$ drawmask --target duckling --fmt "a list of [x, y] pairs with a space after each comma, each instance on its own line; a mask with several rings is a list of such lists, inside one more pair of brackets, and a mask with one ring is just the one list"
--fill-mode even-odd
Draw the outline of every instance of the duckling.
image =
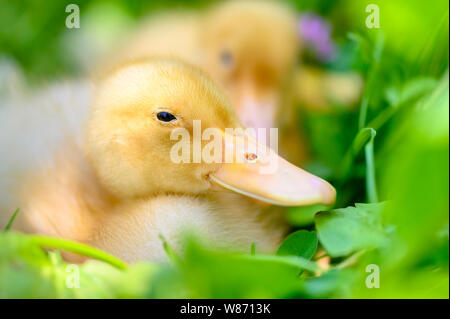
[[[280, 205], [296, 205], [320, 203], [331, 204], [335, 198], [335, 189], [325, 181], [287, 162], [246, 133], [231, 134], [227, 128], [243, 128], [225, 94], [208, 77], [195, 67], [173, 60], [150, 59], [124, 64], [106, 75], [95, 88], [75, 87], [69, 104], [56, 100], [48, 101], [48, 110], [35, 109], [42, 104], [34, 104], [35, 113], [46, 111], [49, 115], [39, 130], [33, 133], [26, 127], [28, 140], [48, 140], [50, 145], [38, 144], [31, 161], [37, 164], [23, 176], [15, 175], [17, 189], [11, 193], [22, 212], [17, 228], [27, 231], [72, 239], [100, 248], [128, 262], [145, 260], [164, 261], [166, 256], [159, 236], [163, 235], [175, 250], [181, 250], [185, 231], [193, 231], [217, 246], [238, 251], [247, 251], [253, 242], [261, 252], [273, 252], [279, 244], [287, 229], [282, 217], [265, 210], [248, 199], [252, 198]], [[174, 146], [181, 141], [173, 138], [173, 132], [183, 130], [195, 136], [195, 120], [201, 120], [201, 134], [212, 128], [218, 132], [219, 144], [226, 150], [232, 149], [240, 160], [226, 161], [220, 152], [220, 160], [215, 162], [199, 161], [177, 162], [171, 156]], [[248, 150], [236, 146], [242, 142], [255, 146], [253, 156], [248, 156]], [[88, 97], [89, 103], [77, 98], [80, 91], [85, 93], [92, 90], [93, 97]], [[51, 128], [44, 132], [57, 136], [57, 141], [40, 136], [49, 124]], [[263, 171], [269, 163], [277, 163], [277, 170]], [[3, 139], [0, 146], [7, 158], [12, 157], [3, 147], [8, 146]], [[79, 116], [68, 125], [64, 117], [71, 118], [75, 113]], [[68, 261], [81, 261], [75, 255], [66, 255]], [[194, 146], [190, 142], [187, 148], [193, 152]], [[13, 169], [2, 170], [4, 176]], [[7, 121], [8, 111], [1, 117]], [[2, 184], [2, 194], [8, 186]], [[14, 140], [10, 131], [8, 140]]]
[[[283, 127], [293, 119], [293, 107], [289, 91], [290, 78], [301, 46], [297, 31], [297, 15], [287, 4], [277, 1], [226, 1], [215, 5], [201, 13], [189, 12], [167, 13], [154, 17], [140, 28], [137, 34], [120, 46], [122, 48], [110, 64], [157, 55], [176, 57], [200, 67], [224, 88], [231, 98], [237, 114], [245, 127], [260, 128]], [[299, 160], [305, 158], [306, 148], [303, 139], [299, 139], [296, 149], [303, 152], [298, 154]], [[267, 136], [263, 136], [267, 142]]]

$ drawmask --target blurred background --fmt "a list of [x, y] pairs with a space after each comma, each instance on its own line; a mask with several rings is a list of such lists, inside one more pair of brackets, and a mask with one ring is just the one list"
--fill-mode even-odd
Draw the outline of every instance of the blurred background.
[[[298, 32], [304, 42], [298, 58], [294, 116], [307, 141], [309, 155], [303, 166], [308, 170], [330, 181], [337, 189], [338, 198], [334, 207], [314, 206], [288, 209], [286, 216], [294, 233], [286, 239], [285, 254], [305, 257], [297, 248], [312, 245], [316, 254], [310, 262], [320, 267], [321, 271], [293, 271], [291, 265], [269, 259], [212, 252], [190, 240], [183, 263], [171, 265], [140, 264], [123, 271], [101, 262], [91, 262], [82, 266], [82, 275], [90, 283], [75, 291], [61, 287], [61, 278], [65, 276], [64, 263], [57, 255], [45, 253], [24, 235], [11, 233], [0, 236], [0, 297], [138, 297], [261, 298], [448, 298], [449, 225], [449, 81], [448, 74], [449, 52], [449, 10], [447, 1], [426, 2], [417, 0], [380, 1], [340, 0], [285, 0], [298, 14]], [[68, 78], [82, 78], [89, 75], [97, 60], [115, 48], [117, 42], [150, 15], [172, 9], [202, 10], [215, 2], [202, 0], [184, 1], [78, 1], [81, 18], [81, 29], [65, 28], [67, 1], [0, 0], [0, 95], [19, 90], [37, 90], [40, 85]], [[376, 264], [381, 270], [379, 288], [367, 288], [368, 265]], [[379, 28], [367, 28], [368, 4], [377, 4], [380, 16]], [[14, 261], [24, 265], [21, 269], [12, 266]]]

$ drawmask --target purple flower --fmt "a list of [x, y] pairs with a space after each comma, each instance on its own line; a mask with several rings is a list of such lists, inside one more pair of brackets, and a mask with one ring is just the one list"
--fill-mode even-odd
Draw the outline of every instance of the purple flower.
[[317, 15], [313, 13], [306, 13], [301, 16], [300, 21], [298, 26], [298, 30], [301, 38], [307, 46], [311, 47], [321, 61], [328, 61], [334, 57], [336, 49], [334, 44], [331, 38], [331, 27], [328, 21]]

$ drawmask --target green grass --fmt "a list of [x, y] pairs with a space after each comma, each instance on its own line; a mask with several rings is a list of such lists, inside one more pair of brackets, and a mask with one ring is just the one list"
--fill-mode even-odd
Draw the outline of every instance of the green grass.
[[[298, 8], [320, 12], [333, 23], [339, 52], [335, 61], [320, 65], [323, 70], [357, 71], [364, 79], [364, 91], [356, 109], [342, 110], [336, 105], [329, 114], [305, 111], [303, 119], [313, 155], [310, 170], [328, 179], [337, 189], [338, 198], [334, 207], [315, 206], [290, 209], [287, 215], [293, 230], [274, 255], [261, 255], [253, 243], [247, 254], [232, 254], [204, 247], [194, 238], [187, 237], [184, 251], [175, 253], [166, 238], [160, 237], [170, 263], [161, 265], [147, 262], [129, 265], [98, 249], [63, 239], [23, 234], [11, 231], [18, 208], [0, 237], [0, 298], [449, 298], [449, 138], [448, 5], [445, 1], [424, 8], [422, 1], [376, 1], [382, 12], [382, 28], [378, 30], [365, 29], [363, 24], [365, 11], [361, 1], [342, 0], [332, 4], [327, 1], [293, 1]], [[72, 62], [62, 61], [62, 51], [53, 45], [47, 55], [21, 38], [7, 37], [0, 32], [0, 44], [9, 44], [7, 53], [17, 59], [31, 79], [42, 73], [44, 77], [53, 76], [57, 69], [71, 74]], [[74, 267], [62, 261], [60, 250], [83, 255], [95, 260]], [[380, 268], [380, 288], [366, 288], [367, 266], [373, 264]], [[118, 5], [125, 14], [138, 18], [144, 13], [144, 5], [132, 6], [118, 0]], [[43, 12], [26, 12], [37, 23], [47, 23]], [[78, 275], [79, 288], [72, 288], [67, 283], [74, 279]], [[49, 25], [50, 33], [58, 34], [58, 25]], [[329, 259], [330, 267], [326, 269], [320, 266], [324, 259]], [[11, 4], [8, 12], [17, 10], [16, 5]], [[49, 19], [57, 13], [50, 9]], [[399, 10], [400, 3], [408, 10]], [[415, 32], [412, 38], [410, 28]], [[24, 34], [27, 26], [22, 26]]]
[[8, 222], [7, 226], [5, 227], [4, 232], [8, 232], [11, 228], [14, 222], [14, 221], [18, 214], [20, 210], [18, 209], [16, 209], [16, 210]]

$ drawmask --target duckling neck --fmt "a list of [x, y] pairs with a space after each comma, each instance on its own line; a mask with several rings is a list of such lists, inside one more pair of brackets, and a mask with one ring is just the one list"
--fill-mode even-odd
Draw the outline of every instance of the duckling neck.
[[237, 194], [227, 193], [210, 193], [198, 196], [176, 195], [160, 195], [128, 202], [123, 202], [115, 208], [101, 224], [96, 237], [91, 244], [110, 252], [124, 260], [130, 262], [145, 260], [150, 260], [159, 262], [167, 259], [161, 240], [162, 235], [176, 252], [181, 252], [186, 235], [193, 234], [197, 238], [202, 239], [204, 244], [225, 250], [238, 252], [249, 253], [252, 243], [256, 244], [257, 252], [274, 252], [279, 245], [287, 230], [282, 214], [272, 210], [262, 209], [244, 197]]

